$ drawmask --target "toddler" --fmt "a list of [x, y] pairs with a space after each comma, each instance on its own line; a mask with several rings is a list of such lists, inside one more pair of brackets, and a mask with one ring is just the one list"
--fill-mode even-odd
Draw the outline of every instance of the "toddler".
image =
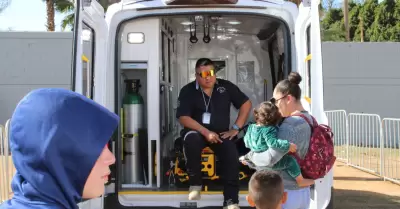
[[242, 163], [250, 166], [251, 167], [258, 167], [251, 161], [252, 153], [257, 152], [257, 153], [262, 152], [269, 151], [273, 153], [270, 149], [273, 149], [284, 154], [279, 160], [276, 156], [272, 156], [271, 163], [266, 167], [270, 167], [273, 170], [285, 170], [289, 175], [295, 179], [299, 187], [306, 187], [314, 184], [314, 180], [302, 178], [300, 167], [295, 158], [287, 153], [295, 153], [297, 149], [296, 145], [286, 140], [278, 139], [277, 136], [277, 124], [281, 121], [282, 117], [277, 107], [272, 102], [262, 102], [257, 109], [254, 109], [255, 124], [250, 124], [244, 138], [245, 146], [251, 150], [248, 154], [239, 158]]

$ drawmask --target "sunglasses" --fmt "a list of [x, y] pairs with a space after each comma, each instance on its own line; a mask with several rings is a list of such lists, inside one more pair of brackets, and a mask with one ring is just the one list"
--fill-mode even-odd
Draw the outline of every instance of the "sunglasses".
[[213, 76], [214, 76], [214, 70], [211, 70], [207, 71], [203, 71], [199, 73], [196, 72], [195, 74], [203, 78], [206, 78], [210, 76], [210, 77]]
[[269, 101], [273, 104], [275, 104], [280, 100], [288, 96], [289, 95], [285, 95], [285, 96], [280, 97], [282, 98], [276, 99], [272, 97], [272, 99], [271, 97]]

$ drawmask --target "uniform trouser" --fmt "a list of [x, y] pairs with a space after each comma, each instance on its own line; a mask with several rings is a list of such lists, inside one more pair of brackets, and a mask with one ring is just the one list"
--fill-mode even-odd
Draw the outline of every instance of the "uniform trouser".
[[238, 197], [239, 189], [239, 165], [238, 154], [236, 144], [228, 139], [222, 139], [223, 143], [209, 144], [200, 133], [193, 131], [189, 131], [184, 137], [184, 142], [183, 142], [185, 158], [186, 158], [186, 166], [187, 172], [189, 176], [189, 182], [191, 186], [198, 186], [202, 185], [202, 176], [201, 171], [202, 167], [201, 162], [201, 153], [204, 148], [208, 146], [212, 149], [217, 156], [220, 162], [220, 168], [217, 168], [222, 171], [222, 178], [224, 185], [223, 193], [224, 197], [224, 205], [239, 203]]

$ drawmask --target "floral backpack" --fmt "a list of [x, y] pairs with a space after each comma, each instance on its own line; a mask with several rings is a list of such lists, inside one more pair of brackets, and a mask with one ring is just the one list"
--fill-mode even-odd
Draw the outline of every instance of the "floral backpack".
[[305, 115], [301, 114], [296, 114], [292, 116], [297, 116], [301, 117], [310, 125], [311, 129], [311, 137], [308, 151], [303, 160], [296, 154], [294, 155], [296, 159], [300, 166], [302, 173], [305, 178], [315, 179], [322, 178], [330, 171], [334, 164], [336, 159], [334, 155], [333, 132], [329, 126], [323, 124], [319, 124], [312, 115], [312, 124], [309, 119]]

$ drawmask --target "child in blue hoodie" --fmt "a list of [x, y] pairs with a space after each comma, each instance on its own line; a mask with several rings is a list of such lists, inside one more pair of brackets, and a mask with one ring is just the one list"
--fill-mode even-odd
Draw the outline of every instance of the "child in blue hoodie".
[[277, 138], [278, 124], [282, 118], [277, 106], [269, 102], [262, 102], [257, 109], [254, 109], [254, 116], [256, 123], [249, 125], [246, 134], [244, 138], [245, 146], [251, 150], [248, 154], [239, 158], [240, 161], [252, 167], [258, 167], [254, 165], [251, 159], [253, 152], [261, 152], [270, 151], [270, 165], [266, 166], [276, 170], [287, 170], [288, 174], [295, 179], [299, 187], [305, 187], [314, 184], [314, 180], [303, 178], [299, 165], [294, 157], [287, 153], [295, 153], [297, 148], [296, 145], [286, 140], [279, 139]]
[[49, 88], [35, 90], [26, 95], [17, 106], [10, 121], [9, 138], [12, 157], [16, 170], [11, 185], [14, 194], [12, 198], [0, 205], [0, 209], [78, 209], [77, 205], [83, 198], [88, 199], [101, 196], [104, 192], [104, 185], [107, 181], [110, 173], [109, 166], [115, 162], [115, 158], [108, 148], [107, 145], [118, 125], [119, 117], [102, 106], [80, 94], [65, 89]]

